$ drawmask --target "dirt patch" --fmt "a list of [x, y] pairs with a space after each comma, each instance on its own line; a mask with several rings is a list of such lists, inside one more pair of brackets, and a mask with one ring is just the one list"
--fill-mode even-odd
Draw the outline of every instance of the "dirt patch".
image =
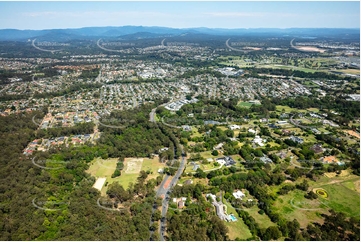
[[297, 46], [297, 50], [298, 49], [302, 51], [317, 52], [319, 52], [322, 53], [326, 51], [324, 49], [320, 49], [316, 47], [308, 46], [301, 47]]
[[128, 158], [130, 159], [125, 159], [125, 163], [124, 161], [126, 167], [125, 168], [125, 173], [128, 174], [137, 174], [141, 171], [143, 160], [142, 158], [137, 159], [135, 158]]
[[98, 178], [93, 186], [93, 188], [97, 189], [97, 190], [101, 191], [102, 188], [106, 180], [106, 178]]
[[356, 133], [357, 132], [350, 130], [346, 130], [348, 131], [344, 131], [350, 135], [354, 136], [355, 137], [360, 138], [360, 134]]
[[349, 175], [349, 171], [347, 170], [342, 170], [340, 174], [338, 175], [341, 177], [345, 177]]
[[332, 178], [336, 176], [336, 173], [334, 172], [330, 172], [328, 173], [324, 173], [325, 176], [329, 178]]

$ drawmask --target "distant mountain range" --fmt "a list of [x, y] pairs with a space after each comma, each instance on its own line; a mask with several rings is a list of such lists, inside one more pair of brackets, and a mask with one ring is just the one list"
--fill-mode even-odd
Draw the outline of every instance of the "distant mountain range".
[[131, 39], [164, 37], [177, 36], [187, 34], [203, 34], [223, 36], [259, 35], [272, 34], [270, 35], [310, 36], [315, 37], [319, 36], [328, 37], [338, 35], [338, 36], [342, 35], [352, 37], [360, 37], [360, 29], [341, 29], [319, 28], [290, 28], [286, 29], [270, 28], [264, 28], [244, 29], [240, 28], [236, 29], [214, 28], [179, 28], [157, 27], [131, 26], [122, 26], [120, 27], [88, 27], [73, 29], [58, 29], [36, 30], [28, 30], [4, 29], [0, 30], [0, 41], [26, 41], [29, 39], [39, 38], [42, 40], [55, 41], [66, 41], [78, 39], [112, 38], [117, 37], [124, 39]]

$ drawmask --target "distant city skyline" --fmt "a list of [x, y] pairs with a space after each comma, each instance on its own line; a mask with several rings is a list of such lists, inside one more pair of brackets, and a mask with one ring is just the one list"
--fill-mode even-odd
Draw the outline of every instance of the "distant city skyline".
[[156, 26], [178, 28], [206, 27], [211, 28], [226, 28], [230, 29], [239, 28], [360, 28], [360, 1], [317, 1], [313, 2], [295, 1], [283, 1], [279, 2], [269, 1], [262, 2], [258, 1], [234, 1], [228, 2], [212, 1], [208, 2], [202, 1], [196, 2], [188, 1], [184, 2], [164, 1], [152, 2], [154, 1], [110, 2], [10, 2], [0, 2], [0, 29], [32, 29], [36, 30], [47, 29], [116, 26], [132, 25], [139, 26]]

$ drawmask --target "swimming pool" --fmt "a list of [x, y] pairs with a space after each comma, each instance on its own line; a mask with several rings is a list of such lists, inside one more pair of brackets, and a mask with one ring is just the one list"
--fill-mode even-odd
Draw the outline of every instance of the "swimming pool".
[[230, 215], [229, 216], [232, 221], [237, 221], [236, 217], [232, 214]]

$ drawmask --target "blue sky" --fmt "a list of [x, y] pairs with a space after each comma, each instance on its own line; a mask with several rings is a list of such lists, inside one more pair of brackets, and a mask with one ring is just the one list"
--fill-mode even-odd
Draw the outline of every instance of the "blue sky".
[[184, 2], [164, 1], [98, 2], [11, 2], [0, 2], [0, 29], [8, 28], [27, 29], [73, 28], [99, 26], [121, 26], [126, 25], [159, 26], [179, 28], [198, 27], [221, 28], [289, 28], [293, 27], [308, 28], [324, 27], [329, 28], [360, 28], [360, 1], [354, 1], [319, 1], [315, 2], [297, 1], [262, 1], [232, 1], [228, 2], [214, 1], [188, 1]]

